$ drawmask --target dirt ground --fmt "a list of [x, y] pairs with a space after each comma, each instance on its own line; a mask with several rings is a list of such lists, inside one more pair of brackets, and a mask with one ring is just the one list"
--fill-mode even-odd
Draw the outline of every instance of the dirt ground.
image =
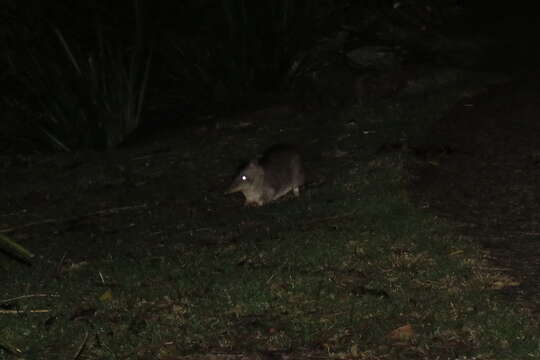
[[540, 237], [540, 89], [537, 84], [539, 76], [528, 75], [494, 87], [480, 96], [464, 101], [455, 107], [433, 130], [433, 135], [447, 151], [435, 161], [424, 162], [422, 166], [412, 167], [416, 179], [410, 187], [419, 205], [427, 208], [454, 223], [463, 234], [480, 243], [488, 249], [494, 263], [515, 278], [517, 284], [506, 291], [512, 301], [522, 301], [540, 315]]

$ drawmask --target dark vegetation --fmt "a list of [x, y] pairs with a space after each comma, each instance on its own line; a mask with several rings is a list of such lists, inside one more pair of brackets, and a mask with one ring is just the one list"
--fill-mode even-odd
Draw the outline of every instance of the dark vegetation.
[[[350, 50], [367, 45], [400, 47], [416, 60], [436, 59], [444, 55], [437, 47], [444, 47], [443, 32], [463, 25], [464, 12], [454, 0], [432, 7], [421, 1], [393, 9], [393, 2], [305, 1], [265, 1], [213, 0], [152, 3], [141, 1], [93, 1], [70, 4], [63, 2], [27, 2], [5, 1], [2, 13], [2, 79], [4, 94], [2, 101], [6, 116], [6, 130], [15, 132], [15, 139], [5, 137], [3, 146], [17, 146], [17, 151], [31, 152], [36, 147], [67, 151], [84, 148], [97, 149], [117, 147], [140, 126], [143, 118], [148, 122], [161, 124], [166, 119], [175, 126], [185, 126], [194, 116], [224, 114], [259, 107], [266, 102], [283, 100], [283, 94], [299, 93], [324, 84], [327, 72], [345, 71], [344, 56]], [[372, 67], [384, 65], [372, 63]]]
[[[409, 1], [284, 0], [88, 1], [3, 1], [0, 12], [2, 108], [0, 132], [0, 357], [36, 359], [226, 359], [261, 358], [450, 359], [525, 359], [540, 358], [537, 313], [531, 297], [538, 292], [526, 274], [538, 274], [534, 237], [537, 185], [523, 170], [534, 171], [540, 150], [534, 144], [535, 127], [528, 126], [536, 91], [519, 87], [535, 58], [532, 54], [513, 69], [507, 61], [524, 50], [526, 24], [515, 20], [523, 11], [467, 5], [460, 1]], [[290, 142], [302, 147], [309, 182], [299, 199], [287, 199], [256, 209], [243, 208], [240, 197], [222, 195], [237, 165], [276, 142]], [[469, 118], [457, 110], [497, 94], [502, 103], [509, 93], [524, 94], [525, 102], [512, 101], [494, 123], [490, 108]], [[512, 234], [524, 241], [506, 250], [499, 234]], [[528, 108], [511, 127], [506, 121], [516, 106]], [[511, 149], [521, 149], [511, 161], [498, 161]], [[499, 178], [510, 184], [492, 192]], [[500, 176], [519, 171], [520, 179]], [[506, 132], [514, 134], [515, 142], [505, 141]], [[521, 253], [520, 261], [503, 261]]]

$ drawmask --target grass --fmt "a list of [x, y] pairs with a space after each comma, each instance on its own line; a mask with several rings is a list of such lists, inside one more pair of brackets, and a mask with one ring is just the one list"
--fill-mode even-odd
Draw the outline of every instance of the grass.
[[[242, 208], [240, 199], [206, 191], [190, 217], [178, 207], [172, 224], [164, 221], [158, 229], [153, 228], [155, 218], [172, 211], [152, 197], [152, 210], [127, 219], [135, 226], [119, 233], [102, 232], [94, 226], [81, 240], [89, 247], [75, 251], [64, 249], [74, 259], [66, 263], [52, 241], [32, 269], [17, 269], [17, 276], [1, 280], [10, 285], [2, 289], [2, 299], [24, 294], [57, 294], [49, 297], [36, 297], [3, 304], [3, 308], [21, 310], [19, 315], [2, 314], [2, 337], [25, 352], [25, 357], [71, 358], [81, 350], [80, 359], [180, 358], [199, 354], [203, 359], [233, 354], [329, 358], [384, 359], [531, 359], [540, 357], [538, 324], [527, 318], [526, 310], [503, 301], [495, 284], [503, 277], [485, 261], [482, 249], [457, 235], [448, 225], [413, 205], [406, 190], [408, 176], [404, 165], [409, 155], [402, 152], [376, 153], [381, 143], [401, 137], [415, 120], [427, 124], [435, 118], [434, 109], [423, 104], [437, 104], [440, 95], [450, 103], [458, 94], [449, 89], [444, 93], [401, 100], [401, 109], [381, 103], [379, 108], [357, 110], [358, 131], [336, 121], [327, 124], [333, 130], [316, 128], [322, 133], [348, 132], [330, 147], [348, 151], [349, 156], [329, 159], [306, 156], [307, 164], [327, 180], [324, 184], [307, 188], [299, 199], [290, 199], [259, 208]], [[185, 192], [177, 196], [190, 199], [202, 185], [195, 180], [226, 172], [237, 159], [235, 153], [227, 151], [232, 145], [212, 143], [211, 148], [200, 150], [193, 161], [198, 167], [178, 165]], [[281, 124], [261, 124], [260, 134], [280, 133]], [[313, 140], [308, 123], [298, 130], [308, 148]], [[252, 132], [239, 142], [244, 150], [251, 147]], [[26, 312], [33, 309], [50, 309], [47, 315]], [[418, 124], [410, 138], [422, 139]], [[375, 129], [375, 135], [362, 136], [362, 129]], [[226, 129], [237, 140], [242, 136]]]
[[[376, 358], [406, 352], [405, 358], [428, 358], [443, 355], [452, 358], [473, 355], [480, 359], [538, 356], [538, 344], [533, 332], [528, 333], [526, 321], [516, 312], [497, 299], [496, 292], [489, 289], [495, 278], [483, 275], [479, 251], [442, 230], [443, 226], [421, 216], [410, 205], [404, 204], [398, 185], [382, 194], [325, 209], [332, 217], [315, 219], [299, 228], [291, 223], [302, 224], [308, 202], [304, 201], [277, 205], [240, 216], [245, 220], [259, 221], [270, 216], [283, 224], [280, 231], [243, 237], [237, 241], [201, 248], [200, 244], [182, 244], [168, 257], [143, 259], [139, 264], [119, 258], [113, 261], [93, 264], [87, 270], [75, 271], [64, 281], [49, 286], [62, 294], [61, 302], [69, 307], [85, 298], [95, 315], [88, 324], [66, 321], [60, 308], [54, 309], [60, 318], [48, 333], [39, 332], [46, 343], [50, 335], [63, 333], [82, 334], [82, 330], [95, 332], [100, 343], [91, 341], [89, 358], [135, 358], [137, 349], [142, 343], [147, 345], [139, 351], [151, 353], [156, 350], [167, 353], [258, 352], [263, 351], [323, 353], [333, 356], [350, 355], [354, 344], [358, 358]], [[35, 315], [24, 315], [11, 324], [11, 338], [27, 344], [36, 333], [31, 324], [35, 322]], [[412, 338], [397, 342], [387, 339], [387, 333], [406, 324], [411, 324], [414, 330]], [[112, 289], [109, 297], [107, 287], [95, 287], [91, 283], [98, 269], [121, 287]], [[392, 173], [372, 175], [368, 180], [376, 184], [392, 178]], [[371, 184], [357, 186], [363, 179], [353, 179], [359, 193], [373, 193]], [[348, 197], [350, 188], [334, 189], [343, 198]], [[276, 217], [278, 205], [290, 213]]]

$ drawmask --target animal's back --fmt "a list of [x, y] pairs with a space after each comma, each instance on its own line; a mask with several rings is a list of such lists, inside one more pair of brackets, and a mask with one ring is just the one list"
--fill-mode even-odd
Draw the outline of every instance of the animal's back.
[[280, 197], [292, 189], [297, 196], [298, 188], [304, 184], [304, 171], [300, 154], [296, 147], [289, 145], [282, 144], [275, 145], [268, 149], [260, 160], [260, 165], [263, 167], [265, 176], [265, 185], [275, 189], [276, 193], [275, 198]]

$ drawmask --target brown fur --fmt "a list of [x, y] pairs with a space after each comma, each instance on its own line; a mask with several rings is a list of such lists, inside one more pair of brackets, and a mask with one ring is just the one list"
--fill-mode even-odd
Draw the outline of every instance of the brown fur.
[[253, 160], [240, 171], [233, 181], [226, 193], [242, 192], [246, 199], [245, 206], [261, 206], [269, 202], [276, 200], [291, 191], [298, 197], [300, 187], [304, 184], [305, 178], [304, 171], [300, 155], [294, 147], [287, 145], [275, 145], [267, 150], [261, 158], [257, 160]]

